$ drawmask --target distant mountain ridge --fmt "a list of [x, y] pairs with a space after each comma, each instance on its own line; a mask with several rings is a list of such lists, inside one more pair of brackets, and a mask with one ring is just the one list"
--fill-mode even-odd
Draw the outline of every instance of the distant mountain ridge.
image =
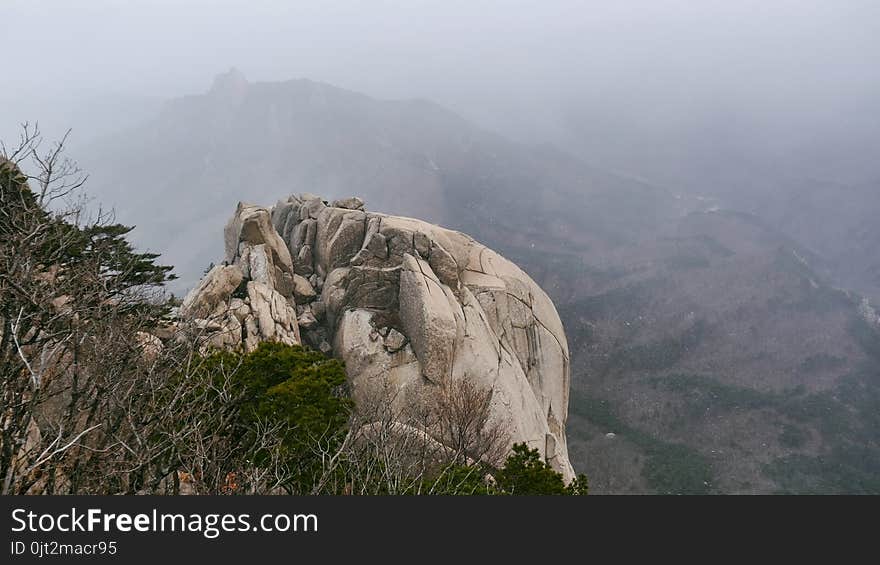
[[[234, 70], [217, 78], [208, 93], [168, 101], [159, 116], [145, 124], [104, 139], [87, 150], [79, 160], [91, 174], [90, 189], [101, 203], [113, 204], [122, 220], [138, 224], [140, 242], [164, 250], [168, 260], [177, 265], [184, 284], [194, 284], [203, 265], [216, 255], [211, 231], [221, 230], [227, 209], [244, 196], [256, 202], [270, 202], [280, 186], [291, 192], [315, 192], [333, 198], [353, 193], [363, 196], [370, 205], [397, 214], [413, 216], [453, 227], [483, 225], [511, 212], [510, 190], [518, 192], [516, 206], [551, 216], [568, 201], [585, 198], [579, 187], [594, 187], [603, 192], [620, 189], [648, 201], [642, 211], [671, 209], [676, 201], [664, 195], [662, 205], [654, 188], [588, 167], [553, 148], [518, 145], [484, 130], [436, 104], [422, 100], [380, 101], [361, 94], [303, 79], [274, 83], [248, 83]], [[614, 231], [613, 220], [598, 216], [594, 219]]]

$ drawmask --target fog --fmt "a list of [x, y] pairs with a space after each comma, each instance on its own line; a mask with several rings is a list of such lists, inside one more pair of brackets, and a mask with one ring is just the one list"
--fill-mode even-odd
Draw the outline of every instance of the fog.
[[[5, 138], [21, 119], [38, 119], [53, 130], [74, 127], [79, 138], [91, 137], [90, 121], [104, 127], [114, 106], [135, 107], [112, 116], [113, 120], [133, 119], [139, 108], [153, 108], [157, 100], [205, 90], [216, 73], [235, 65], [253, 81], [307, 77], [381, 97], [434, 99], [488, 127], [531, 142], [581, 139], [598, 162], [606, 159], [621, 167], [619, 151], [610, 147], [645, 135], [679, 139], [681, 144], [709, 129], [767, 144], [766, 150], [783, 153], [831, 138], [868, 136], [877, 131], [880, 84], [880, 5], [870, 0], [702, 1], [665, 0], [611, 1], [415, 1], [327, 2], [168, 0], [122, 2], [109, 0], [3, 0], [0, 36], [5, 71], [0, 128]], [[577, 114], [580, 131], [572, 132], [572, 114]]]
[[94, 139], [150, 118], [167, 99], [205, 92], [216, 74], [236, 66], [253, 82], [308, 78], [382, 98], [432, 100], [493, 131], [527, 144], [551, 143], [590, 164], [667, 188], [720, 199], [726, 206], [760, 211], [776, 193], [786, 199], [803, 184], [862, 185], [880, 180], [880, 4], [871, 0], [791, 0], [699, 1], [674, 0], [586, 1], [444, 1], [294, 2], [275, 0], [131, 0], [2, 0], [0, 48], [4, 54], [4, 80], [0, 95], [0, 139], [13, 139], [19, 122], [38, 120], [49, 139], [72, 127], [71, 155]]

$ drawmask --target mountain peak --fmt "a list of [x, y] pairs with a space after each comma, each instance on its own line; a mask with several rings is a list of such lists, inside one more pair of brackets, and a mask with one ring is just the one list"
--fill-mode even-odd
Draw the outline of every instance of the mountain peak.
[[244, 74], [238, 68], [231, 67], [227, 72], [215, 75], [210, 92], [215, 94], [236, 95], [242, 94], [247, 88], [249, 84]]

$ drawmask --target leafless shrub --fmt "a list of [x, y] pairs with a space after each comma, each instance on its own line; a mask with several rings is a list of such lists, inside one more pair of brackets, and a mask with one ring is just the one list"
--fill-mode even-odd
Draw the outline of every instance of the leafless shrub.
[[455, 380], [450, 379], [426, 389], [418, 398], [399, 399], [402, 391], [394, 385], [386, 383], [359, 395], [356, 413], [351, 422], [349, 435], [338, 451], [327, 458], [333, 462], [326, 467], [325, 477], [316, 488], [316, 493], [326, 490], [350, 494], [430, 494], [434, 486], [442, 482], [447, 472], [457, 467], [469, 467], [471, 473], [482, 473], [483, 464], [498, 466], [507, 454], [510, 437], [502, 424], [491, 420], [492, 389], [483, 389], [467, 379]]

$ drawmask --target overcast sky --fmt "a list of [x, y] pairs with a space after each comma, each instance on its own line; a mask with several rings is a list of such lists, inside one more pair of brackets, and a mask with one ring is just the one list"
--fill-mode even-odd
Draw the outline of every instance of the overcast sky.
[[205, 91], [214, 75], [236, 65], [251, 81], [308, 77], [382, 97], [422, 97], [436, 100], [494, 129], [536, 140], [552, 138], [561, 118], [557, 109], [578, 104], [597, 120], [622, 115], [649, 127], [652, 122], [686, 123], [695, 117], [722, 115], [749, 122], [850, 127], [876, 108], [880, 93], [880, 3], [876, 0], [742, 0], [436, 1], [144, 0], [0, 0], [0, 44], [5, 78], [0, 89], [0, 133], [23, 119], [51, 120], [50, 126], [65, 127], [66, 104], [119, 97], [158, 99]]

